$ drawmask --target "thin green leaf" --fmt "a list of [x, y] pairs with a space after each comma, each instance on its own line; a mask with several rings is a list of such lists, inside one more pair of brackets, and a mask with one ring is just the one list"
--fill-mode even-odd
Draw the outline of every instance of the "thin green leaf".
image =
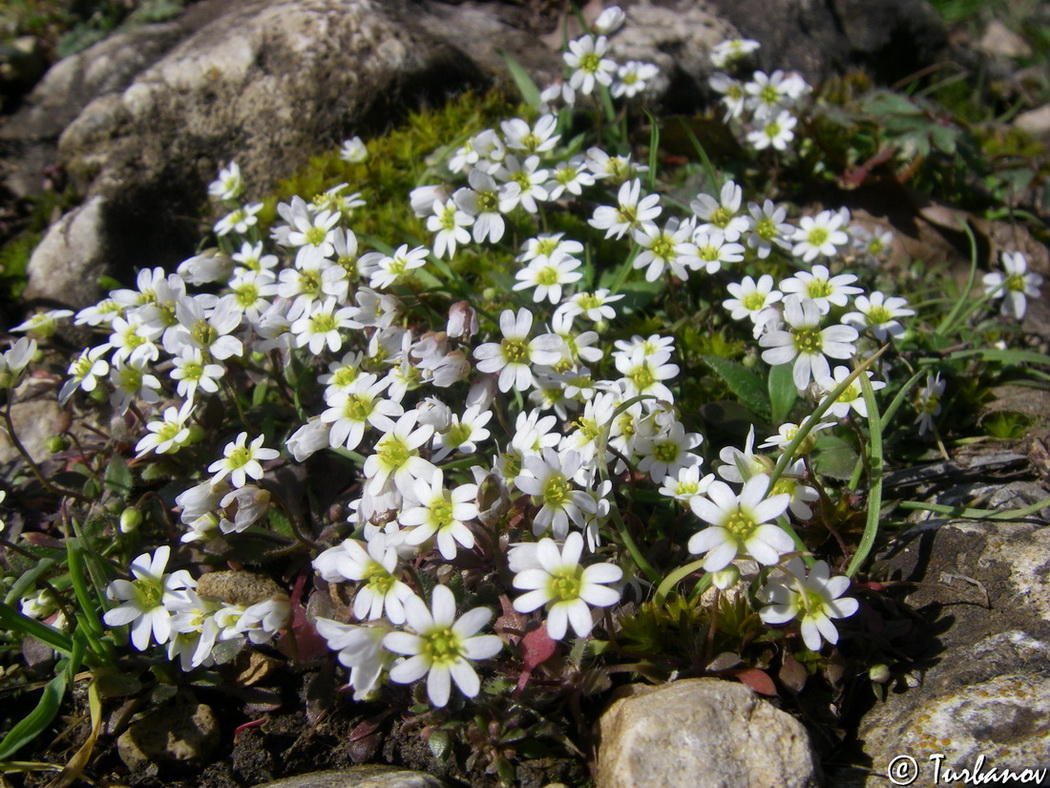
[[655, 191], [656, 185], [657, 164], [660, 135], [659, 124], [656, 118], [649, 110], [645, 110], [645, 114], [649, 120], [651, 130], [649, 148], [649, 159], [648, 163], [649, 169], [647, 174], [648, 180], [647, 190], [651, 193]]
[[56, 562], [50, 558], [43, 558], [18, 578], [5, 596], [4, 602], [10, 605], [25, 596], [35, 585], [37, 580], [46, 574]]
[[763, 418], [768, 419], [770, 415], [770, 403], [767, 393], [767, 389], [759, 376], [739, 363], [716, 356], [705, 355], [700, 358], [727, 386], [742, 402], [747, 408]]
[[65, 654], [71, 653], [73, 648], [72, 638], [68, 634], [48, 625], [26, 616], [13, 607], [5, 603], [0, 603], [0, 629], [5, 629], [21, 633], [34, 638]]
[[687, 124], [684, 118], [680, 120], [682, 128], [690, 140], [702, 162], [704, 169], [712, 188], [711, 189], [713, 193], [718, 193], [721, 189], [722, 183], [717, 171], [714, 167], [704, 148], [692, 130]]
[[519, 62], [508, 53], [502, 50], [497, 50], [505, 62], [515, 84], [522, 96], [524, 103], [534, 111], [539, 112], [541, 104], [540, 90], [529, 74]]
[[1039, 353], [1035, 351], [988, 348], [980, 348], [968, 350], [961, 350], [953, 352], [947, 357], [952, 360], [972, 358], [977, 357], [984, 361], [993, 361], [1006, 364], [1022, 364], [1026, 363], [1044, 365], [1050, 365], [1050, 355]]
[[868, 413], [869, 441], [869, 466], [871, 470], [867, 500], [866, 524], [860, 543], [846, 571], [846, 576], [852, 578], [867, 559], [874, 545], [878, 530], [882, 500], [883, 476], [883, 452], [881, 426], [881, 419], [873, 388], [870, 381], [866, 375], [861, 375], [859, 379]]
[[768, 390], [771, 409], [772, 424], [777, 425], [786, 422], [798, 398], [798, 392], [793, 379], [793, 373], [791, 365], [784, 364], [773, 366], [770, 370], [768, 381]]
[[99, 642], [105, 631], [98, 616], [99, 600], [89, 589], [88, 584], [87, 570], [83, 560], [82, 551], [82, 543], [80, 539], [68, 539], [67, 544], [67, 559], [70, 576], [73, 588], [80, 610], [80, 616], [87, 628], [87, 634], [92, 641], [92, 650], [99, 654]]
[[45, 731], [57, 715], [67, 687], [66, 674], [60, 673], [47, 684], [35, 709], [23, 719], [13, 726], [0, 743], [0, 761], [8, 760], [23, 747]]

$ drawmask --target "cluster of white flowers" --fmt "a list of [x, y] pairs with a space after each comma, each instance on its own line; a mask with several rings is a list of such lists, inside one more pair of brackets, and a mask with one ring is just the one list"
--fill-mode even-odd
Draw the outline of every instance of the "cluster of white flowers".
[[[811, 433], [868, 416], [859, 376], [827, 403], [854, 371], [851, 362], [906, 334], [907, 299], [862, 289], [857, 275], [838, 271], [849, 254], [884, 254], [888, 233], [854, 228], [846, 208], [788, 220], [789, 208], [767, 199], [747, 203], [739, 183], [712, 184], [684, 209], [643, 187], [644, 166], [598, 148], [563, 142], [572, 114], [546, 112], [532, 121], [515, 117], [467, 138], [446, 160], [447, 180], [414, 188], [408, 198], [430, 241], [365, 249], [352, 224], [364, 202], [346, 183], [277, 205], [279, 220], [265, 240], [257, 223], [260, 203], [239, 204], [245, 186], [235, 162], [224, 168], [208, 192], [233, 210], [214, 227], [218, 248], [193, 256], [172, 272], [143, 269], [133, 289], [121, 289], [75, 316], [76, 324], [96, 327], [102, 340], [74, 358], [59, 397], [66, 403], [80, 390], [139, 418], [138, 456], [209, 450], [197, 482], [176, 497], [185, 542], [205, 541], [265, 524], [272, 510], [271, 467], [331, 450], [356, 463], [349, 537], [317, 555], [312, 564], [323, 582], [351, 587], [354, 623], [319, 620], [316, 626], [348, 669], [356, 698], [370, 697], [386, 680], [408, 684], [426, 677], [428, 698], [438, 707], [449, 702], [452, 683], [469, 698], [481, 691], [474, 661], [492, 658], [504, 647], [500, 636], [479, 634], [493, 616], [465, 586], [460, 594], [439, 583], [427, 595], [417, 573], [484, 562], [504, 568], [502, 592], [555, 640], [589, 636], [631, 581], [642, 585], [622, 545], [613, 479], [657, 488], [663, 503], [696, 515], [688, 548], [723, 589], [735, 584], [742, 561], [758, 562], [765, 584], [755, 606], [768, 624], [798, 620], [807, 648], [838, 640], [832, 620], [853, 614], [858, 602], [841, 598], [849, 583], [818, 561], [806, 571], [788, 520], [808, 521], [820, 496], [806, 459], [813, 441], [800, 445], [774, 483], [773, 467], [803, 426], [783, 423], [755, 452], [753, 427], [743, 448], [724, 447], [712, 473], [704, 473], [704, 435], [689, 430], [677, 403], [681, 371], [674, 337], [656, 333], [603, 339], [628, 309], [622, 284], [634, 272], [647, 283], [703, 281], [705, 289], [726, 288], [723, 306], [735, 321], [750, 320], [760, 359], [770, 366], [790, 364], [798, 393], [827, 406], [823, 422], [802, 424]], [[130, 625], [135, 648], [163, 645], [187, 669], [223, 660], [241, 641], [265, 641], [288, 623], [287, 597], [243, 608], [200, 597], [186, 571], [165, 574], [169, 547], [134, 559], [131, 575], [110, 586], [109, 626]], [[778, 70], [739, 84], [723, 73], [713, 78], [733, 119], [756, 127], [747, 137], [756, 148], [786, 148], [806, 83]], [[608, 38], [624, 23], [623, 11], [610, 7], [564, 56], [572, 74], [555, 92], [563, 104], [605, 85], [613, 97], [630, 98], [656, 75], [654, 66], [608, 60]], [[525, 241], [491, 256], [507, 263], [505, 292], [468, 303], [439, 289], [465, 248], [484, 254], [512, 237]], [[236, 402], [246, 393], [293, 402], [299, 420], [289, 436], [233, 416], [217, 436], [202, 428], [205, 402]], [[1004, 311], [1019, 317], [1040, 282], [1018, 255], [1004, 257], [1005, 273], [985, 277], [989, 298], [1005, 296]], [[545, 212], [584, 195], [594, 206], [579, 238], [550, 228]], [[725, 271], [772, 256], [796, 271], [776, 283], [769, 273], [720, 284]], [[0, 358], [4, 385], [15, 386], [37, 348], [25, 337]], [[920, 396], [920, 432], [931, 427], [945, 385], [932, 375]], [[596, 271], [586, 227], [608, 248], [623, 247], [619, 270]], [[719, 46], [712, 59], [722, 69], [755, 49], [754, 41]], [[46, 312], [18, 329], [45, 333], [62, 315]], [[347, 162], [365, 161], [368, 147], [355, 137], [340, 152]], [[870, 370], [865, 373], [875, 391], [887, 385]]]
[[653, 64], [634, 60], [619, 63], [610, 56], [610, 40], [625, 24], [627, 16], [619, 6], [609, 6], [595, 19], [589, 33], [568, 42], [568, 50], [562, 55], [568, 71], [566, 80], [554, 82], [540, 93], [545, 107], [557, 105], [574, 106], [578, 95], [591, 96], [599, 86], [606, 88], [613, 98], [632, 99], [644, 91], [660, 73], [658, 67]]
[[735, 77], [723, 70], [738, 64], [747, 55], [759, 48], [758, 42], [744, 39], [725, 42], [711, 51], [711, 63], [719, 70], [710, 77], [709, 85], [722, 96], [721, 100], [726, 110], [725, 121], [740, 129], [748, 143], [756, 150], [771, 148], [778, 151], [785, 151], [794, 138], [801, 103], [812, 92], [809, 84], [796, 72], [773, 71], [770, 75], [760, 70], [754, 71], [750, 80]]
[[153, 643], [166, 647], [168, 659], [178, 661], [183, 670], [225, 662], [232, 658], [246, 641], [256, 644], [266, 643], [289, 623], [290, 605], [287, 595], [279, 594], [251, 605], [234, 604], [209, 596], [201, 597], [196, 593], [197, 583], [185, 569], [170, 573], [165, 572], [170, 555], [169, 546], [161, 546], [151, 554], [142, 554], [132, 561], [130, 570], [133, 580], [115, 580], [107, 590], [108, 597], [119, 604], [105, 613], [104, 622], [111, 627], [130, 625], [130, 641], [137, 650], [146, 651]]

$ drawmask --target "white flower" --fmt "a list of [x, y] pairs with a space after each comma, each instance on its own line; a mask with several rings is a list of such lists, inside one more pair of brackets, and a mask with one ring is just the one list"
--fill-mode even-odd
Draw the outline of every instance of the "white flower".
[[772, 318], [777, 318], [777, 313], [771, 307], [783, 298], [783, 293], [773, 288], [774, 280], [770, 274], [762, 274], [757, 282], [748, 275], [739, 283], [729, 283], [726, 288], [734, 298], [723, 301], [723, 307], [730, 311], [731, 317], [735, 320], [750, 318], [757, 331], [766, 325]]
[[423, 267], [426, 262], [428, 251], [425, 247], [420, 246], [409, 250], [407, 244], [402, 244], [392, 256], [383, 256], [379, 259], [377, 270], [372, 273], [369, 284], [373, 288], [380, 289], [387, 288], [403, 279], [408, 272]]
[[200, 666], [209, 666], [217, 662], [214, 653], [219, 630], [213, 614], [222, 606], [219, 602], [208, 598], [203, 600], [193, 589], [182, 589], [177, 593], [169, 604], [171, 635], [168, 642], [167, 655], [169, 661], [173, 661], [178, 657], [182, 670], [187, 671]]
[[587, 168], [586, 160], [581, 156], [577, 155], [566, 161], [557, 162], [552, 172], [551, 178], [545, 186], [548, 192], [548, 200], [553, 201], [557, 200], [566, 192], [576, 196], [580, 196], [584, 187], [592, 186], [595, 182], [595, 177]]
[[491, 433], [485, 426], [493, 416], [492, 410], [483, 409], [477, 405], [472, 405], [465, 410], [462, 417], [452, 413], [447, 429], [434, 435], [433, 441], [434, 453], [432, 459], [438, 463], [454, 451], [464, 454], [474, 454], [477, 450], [477, 444], [489, 437]]
[[555, 334], [545, 333], [530, 340], [528, 336], [531, 330], [533, 319], [532, 313], [522, 307], [515, 318], [513, 310], [504, 310], [500, 316], [500, 327], [504, 338], [498, 343], [484, 343], [474, 350], [478, 370], [484, 373], [499, 373], [498, 383], [500, 391], [506, 392], [513, 388], [519, 391], [527, 391], [533, 384], [532, 364], [549, 365], [556, 363], [561, 355], [562, 339]]
[[170, 548], [165, 545], [158, 548], [151, 557], [147, 552], [133, 560], [130, 567], [131, 573], [135, 579], [131, 581], [120, 579], [113, 581], [107, 589], [107, 598], [124, 603], [105, 612], [103, 619], [108, 626], [115, 627], [131, 624], [131, 642], [137, 650], [144, 651], [149, 647], [151, 638], [162, 645], [168, 641], [171, 631], [170, 614], [167, 607], [175, 598], [175, 591], [197, 585], [185, 569], [169, 574], [164, 572], [170, 553]]
[[312, 565], [326, 582], [334, 583], [348, 580], [363, 583], [358, 586], [354, 599], [353, 614], [359, 620], [378, 620], [384, 618], [397, 625], [405, 621], [404, 602], [414, 594], [409, 587], [400, 580], [399, 557], [395, 541], [386, 534], [378, 533], [372, 536], [366, 544], [354, 539], [346, 539], [340, 544], [323, 552], [315, 558]]
[[606, 230], [606, 238], [615, 237], [619, 239], [627, 232], [636, 228], [649, 229], [653, 220], [660, 214], [659, 195], [652, 194], [640, 199], [641, 180], [636, 179], [622, 183], [618, 193], [618, 207], [600, 206], [595, 209], [593, 216], [587, 223], [599, 230]]
[[791, 250], [793, 255], [802, 257], [803, 261], [810, 262], [820, 255], [832, 257], [838, 253], [838, 247], [849, 244], [849, 236], [839, 228], [844, 222], [844, 216], [837, 211], [825, 210], [814, 216], [803, 216], [799, 221], [799, 226], [790, 239], [795, 242]]
[[362, 140], [358, 135], [344, 141], [340, 153], [341, 159], [349, 163], [360, 163], [365, 162], [368, 158], [368, 151]]
[[820, 329], [821, 313], [819, 305], [813, 301], [792, 296], [784, 300], [784, 316], [789, 329], [771, 331], [760, 337], [760, 345], [767, 349], [762, 352], [762, 360], [773, 366], [794, 362], [793, 379], [798, 391], [806, 390], [812, 377], [819, 378], [830, 375], [830, 366], [825, 356], [837, 359], [850, 359], [855, 353], [854, 343], [860, 335], [853, 327], [839, 325]]
[[35, 314], [25, 321], [9, 329], [10, 332], [26, 332], [31, 336], [42, 339], [50, 338], [57, 330], [59, 321], [74, 315], [72, 310], [56, 309], [40, 312]]
[[659, 482], [669, 475], [676, 475], [681, 468], [697, 466], [702, 462], [702, 458], [690, 451], [702, 443], [703, 437], [697, 433], [686, 433], [683, 425], [676, 420], [669, 427], [654, 434], [640, 437], [635, 444], [635, 453], [641, 457], [637, 467], [640, 472], [648, 472], [654, 482]]
[[487, 239], [496, 244], [503, 236], [505, 228], [500, 197], [500, 190], [492, 176], [475, 166], [470, 172], [468, 179], [471, 188], [459, 188], [453, 195], [454, 203], [465, 213], [474, 219], [472, 235], [475, 241], [481, 243]]
[[570, 317], [581, 315], [593, 322], [613, 320], [616, 316], [616, 310], [611, 304], [622, 299], [624, 294], [611, 295], [608, 288], [600, 288], [592, 292], [580, 292], [575, 294], [558, 308], [558, 312]]
[[198, 347], [186, 344], [173, 359], [173, 367], [168, 376], [176, 382], [176, 390], [179, 395], [189, 400], [193, 399], [198, 388], [209, 393], [216, 393], [219, 389], [219, 382], [225, 374], [225, 368], [220, 364], [206, 363], [202, 350]]
[[409, 529], [405, 538], [406, 544], [418, 546], [435, 536], [439, 551], [444, 559], [451, 561], [457, 556], [457, 544], [468, 550], [473, 548], [475, 543], [474, 535], [464, 523], [477, 517], [478, 511], [476, 503], [478, 488], [476, 484], [463, 484], [450, 491], [443, 488], [443, 473], [438, 469], [430, 479], [417, 479], [413, 488], [414, 497], [418, 502], [418, 506], [406, 507], [397, 520]]
[[645, 90], [649, 82], [659, 74], [659, 68], [653, 64], [631, 60], [619, 67], [616, 80], [610, 90], [612, 96], [618, 98], [622, 97], [631, 98]]
[[746, 554], [765, 566], [776, 564], [781, 555], [793, 549], [794, 545], [790, 536], [779, 526], [770, 522], [784, 513], [791, 497], [785, 493], [767, 497], [769, 477], [760, 473], [747, 480], [738, 496], [725, 482], [715, 481], [710, 484], [704, 497], [696, 497], [690, 502], [693, 513], [712, 526], [693, 534], [688, 543], [688, 551], [694, 554], [707, 553], [703, 567], [708, 573], [722, 570], [738, 557]]
[[675, 364], [667, 362], [668, 355], [648, 355], [643, 348], [638, 348], [629, 354], [620, 353], [616, 354], [615, 361], [616, 368], [623, 376], [626, 386], [627, 398], [642, 395], [651, 395], [662, 401], [674, 402], [673, 392], [662, 382], [674, 379], [681, 369]]
[[946, 388], [946, 382], [941, 379], [940, 372], [935, 375], [927, 375], [925, 385], [921, 387], [915, 401], [916, 408], [919, 414], [915, 422], [920, 428], [918, 434], [922, 435], [934, 426], [934, 417], [940, 414], [942, 410], [940, 400]]
[[209, 195], [219, 200], [234, 200], [243, 192], [243, 182], [239, 166], [232, 161], [220, 171], [216, 180], [209, 184], [208, 191]]
[[597, 83], [609, 87], [617, 68], [615, 61], [604, 57], [608, 49], [608, 43], [605, 36], [595, 37], [588, 35], [569, 42], [569, 51], [563, 54], [564, 62], [574, 70], [570, 78], [570, 86], [584, 95], [591, 95]]
[[677, 469], [674, 475], [665, 476], [659, 489], [660, 494], [691, 506], [691, 502], [695, 497], [703, 495], [715, 478], [714, 474], [707, 474], [701, 477], [701, 466], [699, 462], [690, 466], [682, 466]]
[[735, 242], [748, 227], [748, 218], [739, 214], [742, 201], [742, 188], [732, 180], [723, 183], [718, 200], [705, 193], [700, 193], [690, 204], [690, 208], [700, 222], [697, 229], [704, 231], [711, 229], [721, 230], [726, 241]]
[[577, 270], [581, 265], [580, 260], [562, 253], [557, 253], [551, 257], [538, 257], [529, 262], [526, 267], [516, 272], [515, 277], [518, 281], [511, 289], [518, 291], [534, 287], [533, 299], [537, 304], [547, 299], [553, 304], [558, 304], [562, 299], [562, 291], [563, 285], [575, 283], [583, 277], [583, 273]]
[[258, 220], [257, 214], [263, 208], [263, 203], [253, 203], [236, 209], [218, 221], [213, 228], [216, 234], [221, 237], [234, 232], [242, 235], [248, 232], [249, 228], [255, 226]]
[[759, 42], [749, 39], [730, 39], [721, 42], [712, 48], [709, 57], [712, 64], [715, 68], [722, 69], [726, 68], [734, 62], [757, 50], [760, 46]]
[[233, 532], [240, 533], [263, 518], [269, 512], [271, 497], [270, 492], [253, 485], [246, 485], [229, 491], [220, 501], [223, 516], [219, 523], [220, 530], [225, 534]]
[[855, 298], [854, 305], [858, 311], [846, 313], [841, 321], [848, 325], [853, 325], [860, 330], [868, 328], [878, 340], [883, 341], [889, 336], [898, 340], [905, 334], [905, 329], [896, 318], [914, 315], [915, 311], [907, 307], [907, 299], [900, 297], [888, 297], [878, 291], [874, 291], [867, 297], [861, 294]]
[[403, 495], [411, 495], [415, 479], [431, 479], [437, 470], [433, 464], [419, 455], [419, 447], [429, 441], [434, 431], [432, 426], [425, 424], [416, 426], [420, 411], [412, 410], [402, 415], [390, 430], [385, 433], [375, 444], [375, 453], [366, 459], [363, 469], [367, 482], [366, 490], [376, 495], [384, 491], [390, 482]]
[[146, 424], [149, 434], [141, 439], [136, 446], [136, 456], [140, 457], [152, 450], [157, 454], [174, 453], [184, 446], [190, 437], [190, 429], [186, 423], [193, 408], [193, 401], [187, 401], [179, 408], [172, 406], [165, 409], [161, 421], [152, 421]]
[[[753, 110], [756, 121], [765, 122], [792, 100], [789, 91], [794, 89], [793, 82], [779, 69], [769, 75], [761, 71], [754, 71], [752, 80], [744, 85], [745, 91], [748, 95], [748, 105]], [[781, 117], [786, 113], [780, 112]]]
[[665, 228], [661, 231], [654, 223], [648, 222], [632, 229], [632, 238], [642, 247], [642, 251], [636, 256], [632, 264], [633, 269], [646, 269], [645, 276], [647, 281], [656, 281], [663, 273], [668, 266], [674, 276], [682, 280], [688, 280], [690, 270], [696, 270], [701, 266], [697, 247], [692, 241], [694, 227], [690, 219], [683, 222], [673, 217], [668, 219]]
[[295, 347], [307, 347], [312, 355], [319, 355], [327, 347], [332, 353], [342, 348], [343, 338], [340, 331], [357, 326], [354, 320], [357, 312], [357, 307], [347, 307], [337, 308], [338, 303], [335, 298], [329, 297], [313, 303], [298, 301], [289, 314], [291, 321], [290, 332], [295, 335]]
[[261, 447], [265, 437], [261, 434], [246, 445], [247, 432], [240, 432], [234, 441], [227, 443], [223, 450], [224, 458], [209, 465], [208, 472], [214, 474], [210, 483], [215, 484], [229, 475], [231, 484], [235, 487], [245, 486], [247, 476], [257, 480], [262, 478], [263, 470], [259, 460], [275, 460], [279, 455], [279, 451]]
[[544, 448], [541, 455], [530, 454], [524, 457], [522, 473], [514, 479], [515, 486], [523, 492], [533, 496], [541, 507], [533, 519], [532, 526], [534, 534], [538, 536], [551, 528], [556, 538], [563, 538], [568, 531], [569, 520], [580, 526], [584, 526], [584, 513], [594, 514], [596, 510], [596, 504], [593, 498], [583, 491], [574, 489], [572, 480], [582, 466], [582, 458], [574, 451], [558, 452], [552, 448]]
[[389, 385], [389, 379], [378, 380], [374, 374], [362, 373], [353, 383], [343, 388], [333, 388], [324, 396], [329, 408], [321, 414], [320, 421], [332, 425], [328, 437], [331, 446], [354, 450], [360, 443], [369, 424], [382, 431], [388, 431], [394, 428], [394, 419], [398, 418], [405, 412], [401, 405], [383, 396], [383, 392]]
[[354, 690], [353, 698], [357, 701], [370, 699], [378, 687], [381, 674], [394, 659], [394, 655], [383, 647], [383, 640], [389, 629], [381, 624], [359, 625], [341, 623], [328, 619], [319, 617], [313, 622], [317, 631], [327, 642], [329, 648], [337, 652], [339, 662], [350, 669], [349, 684]]
[[478, 631], [487, 624], [493, 613], [487, 608], [474, 608], [456, 619], [456, 605], [454, 595], [448, 587], [439, 585], [433, 589], [431, 610], [419, 597], [413, 595], [405, 603], [407, 625], [415, 632], [391, 632], [382, 640], [385, 648], [408, 657], [397, 662], [390, 670], [390, 680], [402, 684], [412, 683], [427, 675], [427, 696], [436, 707], [444, 707], [449, 700], [452, 680], [466, 697], [475, 697], [480, 690], [480, 680], [468, 660], [481, 660], [493, 657], [502, 649], [502, 641], [496, 635], [476, 635]]
[[501, 127], [508, 149], [523, 151], [527, 154], [543, 153], [552, 150], [560, 139], [560, 135], [554, 133], [557, 127], [557, 116], [548, 113], [539, 117], [534, 125], [530, 127], [527, 122], [519, 118], [512, 119], [501, 122]]
[[717, 72], [709, 78], [709, 84], [711, 88], [722, 95], [721, 101], [726, 108], [726, 113], [723, 120], [727, 124], [731, 121], [739, 118], [743, 115], [747, 98], [743, 83], [722, 72]]
[[838, 643], [838, 631], [830, 619], [851, 617], [860, 607], [856, 599], [842, 597], [851, 582], [847, 576], [830, 577], [830, 569], [825, 561], [817, 561], [807, 574], [802, 558], [794, 557], [770, 577], [759, 595], [761, 600], [769, 604], [758, 612], [763, 622], [769, 624], [780, 624], [800, 617], [803, 640], [808, 650], [817, 651], [822, 647], [822, 639], [832, 644]]
[[775, 150], [782, 151], [786, 150], [788, 145], [794, 138], [794, 129], [798, 122], [796, 117], [786, 110], [782, 110], [776, 117], [768, 120], [759, 128], [751, 131], [747, 135], [747, 139], [756, 150], [764, 150], [771, 147]]
[[995, 298], [1003, 297], [1002, 314], [1020, 320], [1024, 317], [1026, 309], [1026, 297], [1038, 297], [1042, 278], [1039, 274], [1027, 271], [1027, 260], [1022, 252], [1003, 252], [1000, 257], [1005, 273], [993, 272], [983, 275], [986, 295]]
[[[779, 288], [786, 294], [793, 294], [804, 299], [810, 299], [818, 305], [822, 314], [830, 312], [832, 306], [844, 307], [848, 302], [848, 297], [862, 292], [861, 288], [852, 285], [858, 278], [852, 274], [843, 274], [832, 276], [826, 265], [813, 265], [811, 272], [799, 271], [794, 276], [781, 281]], [[843, 317], [843, 322], [848, 322]]]
[[109, 363], [101, 357], [109, 350], [108, 344], [83, 350], [70, 364], [67, 371], [70, 377], [62, 386], [59, 393], [59, 402], [64, 405], [78, 388], [90, 393], [97, 387], [99, 378], [103, 378], [109, 373]]
[[[828, 413], [837, 418], [845, 418], [849, 413], [851, 409], [862, 418], [868, 418], [867, 405], [863, 397], [861, 384], [859, 378], [854, 380], [829, 408]], [[826, 397], [851, 374], [851, 370], [844, 366], [836, 366], [832, 375], [819, 377], [815, 381], [817, 389], [822, 396]], [[870, 380], [871, 388], [876, 391], [886, 387], [886, 383], [878, 380]], [[874, 373], [866, 369], [865, 374], [870, 379]]]
[[724, 264], [733, 263], [742, 261], [745, 250], [743, 244], [727, 241], [722, 230], [710, 228], [706, 230], [696, 230], [693, 235], [693, 241], [696, 245], [698, 262], [705, 268], [707, 273], [712, 274], [718, 272]]
[[427, 229], [435, 234], [433, 241], [433, 252], [439, 258], [447, 256], [451, 259], [455, 255], [457, 244], [464, 244], [469, 243], [471, 236], [466, 228], [474, 224], [474, 219], [467, 213], [459, 209], [454, 200], [450, 199], [444, 202], [438, 199], [433, 202], [433, 214], [427, 218]]
[[748, 246], [756, 250], [757, 255], [761, 259], [768, 257], [774, 245], [790, 250], [791, 245], [787, 238], [793, 234], [794, 228], [784, 221], [787, 214], [786, 208], [777, 205], [767, 198], [761, 206], [756, 203], [748, 203], [748, 210], [750, 215], [747, 242]]
[[609, 563], [593, 564], [585, 568], [579, 562], [584, 546], [583, 536], [578, 532], [569, 533], [560, 551], [554, 540], [545, 537], [539, 541], [531, 557], [538, 566], [529, 566], [530, 561], [514, 576], [513, 586], [528, 592], [514, 600], [513, 607], [519, 612], [526, 613], [548, 604], [547, 633], [553, 640], [564, 638], [570, 625], [578, 637], [587, 637], [593, 626], [590, 607], [609, 607], [620, 600], [620, 591], [607, 584], [620, 582], [623, 573], [619, 567]]

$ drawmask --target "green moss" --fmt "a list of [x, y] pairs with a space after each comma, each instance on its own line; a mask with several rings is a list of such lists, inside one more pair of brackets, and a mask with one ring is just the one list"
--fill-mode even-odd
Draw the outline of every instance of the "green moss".
[[25, 232], [15, 237], [0, 249], [0, 301], [16, 301], [24, 290], [27, 282], [27, 268], [30, 256], [42, 237], [42, 233], [34, 232]]
[[425, 230], [423, 223], [412, 212], [408, 199], [410, 191], [418, 186], [443, 180], [443, 162], [447, 155], [473, 134], [492, 126], [516, 110], [502, 93], [492, 92], [482, 95], [469, 92], [452, 99], [442, 107], [428, 108], [410, 114], [403, 125], [366, 142], [369, 157], [364, 163], [348, 163], [342, 160], [337, 149], [312, 158], [304, 168], [290, 178], [279, 183], [277, 192], [266, 201], [260, 220], [267, 225], [275, 219], [277, 202], [290, 200], [293, 195], [315, 195], [345, 182], [350, 192], [359, 192], [367, 205], [354, 214], [350, 224], [359, 237], [372, 237], [392, 243], [396, 237], [423, 238]]

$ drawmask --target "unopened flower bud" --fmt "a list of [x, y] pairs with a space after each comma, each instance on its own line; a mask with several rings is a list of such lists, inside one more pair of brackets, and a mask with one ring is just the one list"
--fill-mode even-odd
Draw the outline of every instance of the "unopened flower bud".
[[53, 435], [46, 439], [45, 446], [50, 453], [56, 453], [68, 449], [70, 444], [68, 439], [64, 436], [60, 435]]
[[741, 574], [738, 568], [735, 565], [731, 564], [723, 569], [712, 573], [712, 582], [714, 586], [720, 590], [725, 591], [739, 582]]
[[141, 525], [143, 518], [141, 513], [133, 507], [129, 507], [124, 509], [120, 516], [119, 527], [121, 532], [126, 534], [135, 531]]
[[450, 307], [449, 316], [446, 332], [449, 337], [456, 338], [470, 338], [479, 332], [479, 322], [476, 312], [467, 301], [458, 301]]
[[615, 32], [621, 28], [625, 22], [626, 16], [623, 10], [618, 6], [611, 6], [602, 11], [602, 12], [595, 21], [593, 25], [594, 32], [599, 35], [609, 35]]

